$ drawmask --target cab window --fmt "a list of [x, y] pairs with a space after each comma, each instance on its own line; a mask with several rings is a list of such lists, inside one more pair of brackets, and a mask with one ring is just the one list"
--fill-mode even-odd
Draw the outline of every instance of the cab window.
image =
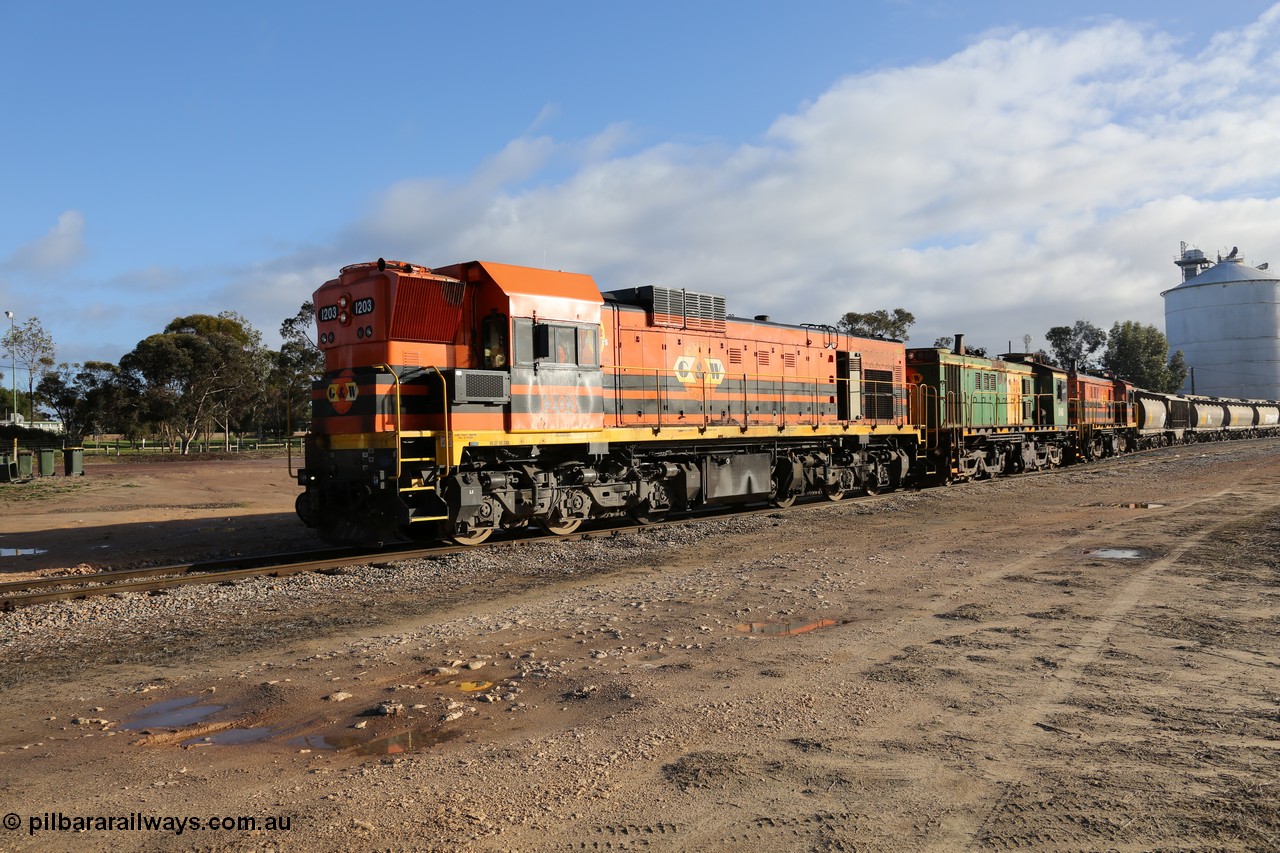
[[571, 365], [598, 366], [597, 337], [597, 329], [557, 324], [538, 324], [533, 328], [534, 352], [537, 361], [555, 364]]
[[553, 331], [553, 341], [554, 345], [548, 356], [549, 360], [558, 364], [576, 364], [576, 336], [572, 327], [564, 326], [554, 326]]
[[599, 367], [599, 362], [597, 342], [598, 329], [584, 327], [577, 330], [577, 363], [584, 367]]
[[483, 365], [486, 369], [495, 370], [505, 369], [508, 365], [507, 320], [506, 316], [494, 313], [484, 320], [482, 331]]
[[514, 354], [515, 364], [523, 366], [529, 366], [533, 364], [536, 358], [535, 346], [534, 325], [531, 319], [515, 319], [512, 324], [514, 347]]

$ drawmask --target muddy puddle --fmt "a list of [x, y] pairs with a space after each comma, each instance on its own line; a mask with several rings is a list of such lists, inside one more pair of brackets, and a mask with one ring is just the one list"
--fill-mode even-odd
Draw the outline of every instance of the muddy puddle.
[[1136, 559], [1145, 559], [1155, 556], [1155, 552], [1145, 548], [1125, 547], [1101, 547], [1086, 549], [1082, 552], [1086, 556], [1101, 559], [1117, 559], [1121, 560]]
[[342, 751], [357, 755], [382, 756], [420, 751], [458, 738], [462, 733], [456, 730], [446, 731], [425, 727], [388, 735], [374, 737], [352, 734], [308, 735], [290, 740], [289, 745], [312, 749]]
[[196, 723], [217, 712], [225, 709], [226, 705], [200, 705], [201, 696], [184, 696], [153, 704], [142, 709], [138, 714], [121, 724], [121, 728], [127, 730], [141, 730], [157, 728], [179, 728]]

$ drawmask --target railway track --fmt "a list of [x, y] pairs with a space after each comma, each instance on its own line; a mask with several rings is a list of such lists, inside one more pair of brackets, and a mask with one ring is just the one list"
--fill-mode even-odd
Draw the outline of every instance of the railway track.
[[[493, 540], [480, 546], [442, 544], [424, 547], [410, 544], [373, 549], [339, 548], [292, 553], [259, 555], [132, 569], [102, 571], [87, 574], [50, 576], [0, 584], [0, 611], [58, 601], [128, 593], [152, 593], [169, 588], [193, 584], [210, 584], [254, 577], [282, 577], [309, 572], [325, 572], [356, 565], [379, 565], [404, 560], [429, 558], [486, 547], [513, 547], [547, 541], [580, 540], [616, 536], [627, 532], [730, 516], [780, 512], [781, 508], [771, 506], [748, 509], [722, 508], [644, 524], [626, 522], [606, 523], [567, 535], [544, 533], [524, 533], [513, 538]], [[1081, 470], [1085, 467], [1143, 467], [1156, 461], [1145, 457], [1164, 451], [1196, 452], [1200, 455], [1212, 455], [1211, 450], [1229, 451], [1234, 444], [1155, 448], [1067, 467], [1028, 473], [1020, 476], [1048, 476]], [[869, 502], [881, 500], [902, 492], [891, 492], [845, 498], [845, 502]], [[793, 509], [824, 505], [830, 501], [817, 497], [798, 504]], [[949, 488], [968, 488], [1003, 479], [998, 478], [955, 484]]]
[[[630, 522], [606, 523], [565, 535], [546, 533], [522, 533], [513, 538], [493, 540], [481, 545], [440, 544], [431, 546], [399, 545], [375, 549], [342, 548], [295, 553], [260, 555], [132, 569], [102, 571], [84, 574], [49, 576], [0, 584], [0, 611], [59, 601], [129, 593], [152, 593], [169, 588], [194, 584], [211, 584], [253, 577], [282, 577], [309, 572], [327, 572], [355, 565], [379, 565], [404, 560], [430, 558], [491, 547], [516, 547], [540, 542], [584, 540], [616, 536], [628, 532], [721, 517], [780, 511], [777, 507], [758, 507], [744, 512], [740, 509], [720, 509], [644, 524]], [[850, 500], [871, 500], [872, 495]]]

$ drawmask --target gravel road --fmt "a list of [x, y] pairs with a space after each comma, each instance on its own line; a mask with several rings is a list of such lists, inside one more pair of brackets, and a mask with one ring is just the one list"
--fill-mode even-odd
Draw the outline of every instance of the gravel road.
[[[18, 816], [18, 829], [0, 829], [3, 850], [795, 850], [1271, 850], [1280, 848], [1280, 441], [1253, 441], [1164, 451], [1051, 473], [653, 529], [606, 539], [484, 549], [434, 560], [377, 564], [343, 571], [40, 606], [0, 615], [0, 691], [8, 724], [0, 736], [0, 811]], [[168, 549], [204, 542], [210, 555], [303, 537], [281, 509], [294, 495], [275, 469], [247, 464], [212, 476], [198, 465], [128, 471], [15, 508], [25, 536], [70, 543], [64, 551], [0, 570], [40, 572], [101, 561], [89, 548], [113, 530], [108, 504], [135, 481], [114, 563], [164, 560]], [[108, 829], [94, 819], [200, 817], [203, 826]], [[258, 828], [207, 828], [210, 817], [254, 818]], [[59, 831], [59, 820], [86, 819], [79, 832]], [[173, 536], [147, 541], [151, 523]], [[198, 481], [199, 498], [173, 499]]]

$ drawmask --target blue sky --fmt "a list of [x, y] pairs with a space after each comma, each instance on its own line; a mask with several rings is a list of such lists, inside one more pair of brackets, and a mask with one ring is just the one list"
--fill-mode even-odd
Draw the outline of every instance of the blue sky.
[[238, 310], [274, 344], [279, 323], [342, 265], [384, 256], [436, 267], [474, 258], [589, 273], [603, 289], [658, 284], [724, 293], [732, 313], [796, 322], [832, 322], [844, 312], [903, 306], [917, 315], [913, 345], [959, 331], [994, 349], [1080, 318], [1104, 327], [1128, 318], [1164, 326], [1160, 291], [1178, 283], [1173, 259], [1183, 239], [1211, 253], [1239, 245], [1249, 264], [1280, 258], [1280, 8], [1261, 2], [1028, 3], [899, 1], [853, 3], [372, 3], [5, 3], [0, 10], [6, 45], [0, 56], [0, 310], [41, 318], [65, 360], [116, 359], [178, 315]]

